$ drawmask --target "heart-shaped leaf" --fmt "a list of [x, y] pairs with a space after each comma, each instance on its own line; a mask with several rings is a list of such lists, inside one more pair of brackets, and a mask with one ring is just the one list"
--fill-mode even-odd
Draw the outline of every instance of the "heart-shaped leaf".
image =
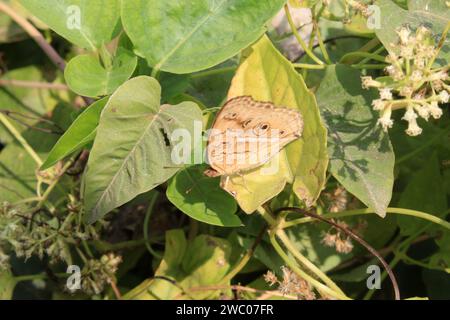
[[[308, 207], [314, 203], [323, 187], [328, 161], [326, 146], [326, 130], [323, 126], [314, 96], [307, 88], [300, 74], [296, 72], [292, 65], [273, 45], [267, 37], [263, 36], [250, 50], [245, 60], [240, 66], [233, 80], [228, 96], [230, 98], [245, 95], [249, 95], [260, 101], [271, 101], [278, 106], [283, 106], [299, 110], [303, 116], [304, 124], [303, 137], [290, 144], [276, 157], [264, 166], [248, 173], [243, 176], [233, 176], [230, 180], [226, 189], [236, 195], [239, 204], [244, 211], [248, 213], [252, 212], [266, 201], [272, 198], [282, 191], [287, 182], [293, 182], [294, 192]], [[277, 168], [279, 169], [272, 172], [267, 168]]]
[[146, 192], [164, 182], [179, 170], [172, 160], [172, 150], [170, 138], [175, 129], [185, 129], [188, 135], [193, 136], [195, 121], [202, 122], [202, 113], [196, 104], [191, 102], [184, 102], [176, 106], [168, 105], [160, 106], [161, 88], [158, 82], [153, 78], [142, 76], [132, 79], [121, 85], [110, 98], [102, 114], [94, 143], [87, 166], [84, 183], [84, 198], [88, 222], [95, 221], [111, 210], [129, 201], [139, 194]]
[[104, 96], [110, 94], [123, 83], [130, 78], [137, 66], [137, 57], [131, 52], [122, 48], [118, 48], [110, 66], [103, 66], [96, 55], [80, 55], [74, 58], [68, 63], [64, 72], [65, 78], [68, 85], [74, 92], [82, 96], [93, 97]]
[[[446, 218], [448, 207], [446, 194], [443, 185], [443, 178], [440, 171], [440, 163], [436, 153], [433, 153], [427, 160], [422, 168], [411, 174], [411, 178], [405, 189], [401, 195], [399, 201], [398, 206], [402, 208], [408, 208], [425, 212], [432, 214], [444, 219]], [[410, 218], [405, 216], [396, 216], [401, 234], [407, 236], [413, 235], [430, 222]], [[432, 228], [438, 228], [433, 225], [428, 231]], [[428, 182], [433, 181], [433, 183]]]
[[34, 15], [48, 25], [51, 29], [79, 47], [94, 50], [109, 42], [120, 32], [120, 0], [22, 0], [19, 1]]
[[172, 180], [167, 190], [167, 197], [176, 207], [194, 219], [214, 225], [229, 227], [233, 227], [240, 226], [242, 223], [235, 213], [237, 208], [235, 200], [228, 194], [219, 187], [219, 179], [211, 179], [202, 174], [206, 166], [196, 166], [187, 168], [179, 172]]
[[122, 19], [125, 30], [139, 52], [145, 56], [151, 66], [157, 69], [174, 73], [189, 73], [211, 67], [230, 58], [259, 38], [265, 31], [265, 23], [279, 11], [286, 0], [199, 0], [195, 1], [161, 0], [144, 1], [138, 0], [127, 0], [122, 2]]
[[322, 116], [327, 125], [329, 146], [328, 150], [330, 157], [330, 170], [333, 175], [345, 188], [378, 214], [384, 218], [386, 209], [391, 199], [394, 180], [393, 172], [395, 159], [389, 137], [376, 125], [377, 117], [370, 107], [372, 100], [376, 99], [374, 92], [361, 89], [360, 72], [345, 65], [329, 66], [319, 89], [316, 94]]

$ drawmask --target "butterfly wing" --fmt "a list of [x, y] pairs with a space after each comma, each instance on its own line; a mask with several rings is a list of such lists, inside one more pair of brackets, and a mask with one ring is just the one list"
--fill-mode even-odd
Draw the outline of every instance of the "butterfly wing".
[[242, 96], [230, 100], [225, 104], [218, 114], [209, 135], [207, 153], [210, 166], [221, 175], [229, 175], [253, 169], [267, 162], [285, 146], [301, 136], [303, 129], [303, 121], [299, 112], [292, 109], [277, 107], [269, 102], [261, 102], [253, 100], [251, 96]]

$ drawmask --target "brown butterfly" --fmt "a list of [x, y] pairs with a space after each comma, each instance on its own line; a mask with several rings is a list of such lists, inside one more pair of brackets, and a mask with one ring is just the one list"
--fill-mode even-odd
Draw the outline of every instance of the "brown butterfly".
[[237, 174], [242, 175], [242, 173], [258, 167], [269, 161], [287, 145], [301, 136], [303, 131], [303, 120], [301, 115], [297, 110], [276, 106], [270, 102], [255, 101], [251, 96], [240, 96], [227, 101], [218, 114], [208, 137], [207, 150], [208, 162], [211, 168], [205, 171], [205, 175], [212, 177], [221, 176], [227, 177]]

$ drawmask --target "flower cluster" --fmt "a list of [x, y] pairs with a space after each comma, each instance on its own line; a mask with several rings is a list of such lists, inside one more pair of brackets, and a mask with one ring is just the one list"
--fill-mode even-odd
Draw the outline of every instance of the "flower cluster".
[[81, 273], [82, 275], [82, 290], [91, 295], [94, 294], [100, 294], [104, 289], [106, 284], [111, 283], [113, 280], [118, 269], [119, 264], [122, 262], [122, 257], [111, 253], [103, 255], [100, 259], [91, 259], [85, 264]]
[[265, 281], [271, 286], [278, 284], [278, 290], [284, 295], [290, 295], [288, 294], [297, 295], [298, 299], [309, 300], [315, 300], [316, 296], [310, 284], [286, 267], [282, 266], [281, 269], [283, 273], [283, 277], [282, 281], [279, 281], [275, 274], [269, 270], [264, 277]]
[[346, 2], [349, 7], [350, 7], [357, 12], [361, 13], [366, 18], [370, 16], [371, 14], [369, 10], [369, 8], [367, 4], [360, 2], [362, 1], [351, 0], [347, 0]]
[[52, 263], [59, 261], [63, 261], [67, 262], [71, 261], [70, 254], [69, 245], [83, 240], [99, 238], [95, 228], [91, 226], [87, 226], [83, 230], [77, 221], [78, 214], [75, 212], [68, 213], [64, 218], [53, 216], [43, 211], [30, 210], [24, 207], [23, 208], [15, 207], [10, 204], [5, 202], [0, 207], [0, 263], [5, 269], [8, 258], [7, 251], [13, 251], [17, 257], [21, 258], [28, 259], [32, 256], [37, 256], [42, 259], [44, 255], [48, 257]]
[[[322, 243], [329, 247], [335, 247], [336, 251], [340, 253], [350, 253], [353, 249], [353, 245], [350, 237], [335, 227], [333, 227], [323, 236]], [[367, 227], [367, 222], [364, 220], [360, 220], [354, 230], [356, 233], [361, 234]], [[345, 229], [349, 229], [348, 224], [342, 221], [335, 221], [336, 224]]]
[[392, 52], [385, 58], [389, 65], [385, 70], [389, 76], [373, 80], [370, 76], [362, 77], [362, 88], [377, 88], [381, 97], [372, 102], [373, 109], [380, 113], [378, 124], [386, 131], [393, 126], [392, 111], [400, 109], [406, 109], [402, 119], [408, 122], [407, 135], [414, 136], [421, 134], [422, 130], [416, 122], [419, 117], [428, 121], [430, 118], [439, 119], [444, 111], [437, 104], [449, 103], [450, 79], [448, 72], [449, 66], [433, 68], [434, 61], [439, 53], [439, 48], [436, 48], [430, 30], [421, 25], [413, 35], [409, 28], [403, 27], [397, 31], [399, 39], [398, 44], [392, 45], [398, 48], [398, 54]]

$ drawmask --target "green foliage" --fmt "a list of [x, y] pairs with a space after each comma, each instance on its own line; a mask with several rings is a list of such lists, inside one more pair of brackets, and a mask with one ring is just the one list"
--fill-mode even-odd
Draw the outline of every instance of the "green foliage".
[[391, 198], [394, 179], [393, 175], [394, 165], [394, 154], [388, 136], [381, 131], [376, 125], [376, 117], [367, 104], [374, 99], [374, 94], [361, 89], [360, 75], [358, 71], [342, 65], [328, 67], [327, 72], [317, 93], [317, 97], [323, 119], [327, 122], [329, 143], [328, 148], [330, 159], [330, 171], [333, 175], [345, 188], [379, 215], [384, 217]]
[[[446, 27], [449, 21], [450, 9], [445, 3], [445, 1], [439, 1], [417, 0], [409, 1], [408, 10], [403, 9], [391, 0], [377, 0], [377, 4], [380, 8], [381, 24], [381, 28], [376, 29], [377, 36], [384, 45], [387, 50], [398, 53], [398, 46], [395, 46], [397, 35], [395, 32], [402, 26], [408, 26], [414, 30], [421, 25], [425, 25], [433, 31], [437, 35], [441, 34]], [[445, 46], [441, 53], [441, 57], [447, 61], [450, 57], [450, 49], [447, 41]]]
[[103, 109], [108, 101], [108, 98], [102, 98], [88, 107], [73, 121], [71, 125], [56, 143], [53, 147], [44, 163], [41, 167], [41, 170], [45, 170], [56, 164], [59, 161], [79, 150], [94, 140], [101, 113]]
[[237, 208], [236, 203], [233, 198], [219, 187], [219, 178], [213, 179], [204, 176], [203, 171], [207, 168], [204, 166], [190, 167], [180, 171], [171, 181], [167, 189], [167, 197], [177, 208], [191, 217], [202, 222], [214, 225], [230, 227], [236, 227], [241, 225], [241, 221], [235, 214]]
[[112, 61], [106, 65], [102, 65], [98, 58], [93, 55], [79, 55], [72, 59], [68, 64], [65, 70], [65, 79], [71, 90], [81, 95], [91, 97], [95, 97], [108, 95], [112, 93], [124, 82], [131, 76], [135, 69], [137, 64], [137, 57], [125, 49], [119, 48]]
[[111, 41], [120, 31], [120, 0], [45, 0], [41, 1], [29, 0], [20, 0], [20, 3], [34, 15], [49, 26], [54, 31], [79, 47], [94, 50]]
[[259, 38], [265, 31], [264, 25], [281, 7], [284, 1], [280, 0], [250, 0], [245, 2], [236, 0], [201, 0], [188, 3], [174, 0], [167, 1], [159, 0], [148, 2], [137, 0], [122, 1], [122, 20], [127, 33], [139, 52], [143, 54], [151, 66], [156, 69], [176, 73], [190, 73], [211, 67], [230, 58]]
[[152, 189], [174, 175], [178, 170], [172, 160], [171, 142], [165, 140], [177, 129], [185, 129], [193, 137], [195, 122], [201, 122], [201, 112], [195, 104], [190, 102], [185, 102], [176, 106], [160, 105], [161, 88], [158, 82], [153, 78], [142, 76], [131, 79], [118, 88], [110, 98], [101, 116], [94, 143], [88, 162], [83, 189], [88, 221], [93, 222], [115, 208], [131, 200], [136, 196]]

